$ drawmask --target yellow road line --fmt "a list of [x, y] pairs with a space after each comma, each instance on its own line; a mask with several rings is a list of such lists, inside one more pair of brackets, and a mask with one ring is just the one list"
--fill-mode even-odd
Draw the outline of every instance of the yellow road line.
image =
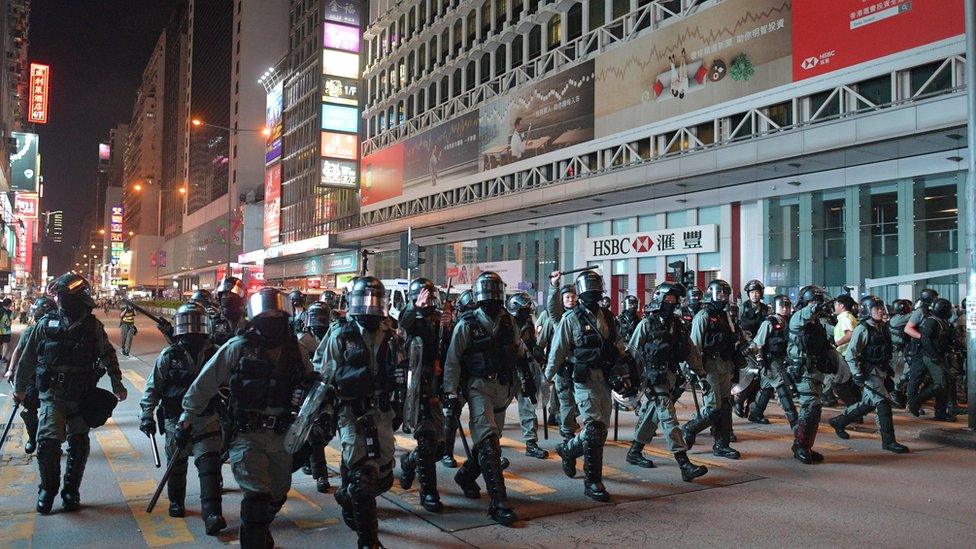
[[300, 529], [305, 530], [321, 528], [327, 526], [338, 524], [338, 518], [323, 516], [322, 507], [317, 504], [294, 488], [291, 488], [288, 493], [288, 498], [280, 513], [296, 525]]
[[132, 446], [113, 419], [109, 419], [104, 427], [93, 432], [117, 478], [120, 489], [140, 530], [147, 545], [153, 547], [192, 542], [194, 538], [187, 526], [185, 519], [169, 517], [165, 510], [165, 502], [160, 503], [153, 514], [146, 514], [145, 505], [155, 489], [155, 471]]
[[146, 380], [143, 377], [133, 370], [129, 369], [122, 369], [123, 376], [127, 379], [138, 389], [140, 393], [144, 393], [145, 391]]
[[[513, 491], [527, 496], [534, 497], [552, 493], [555, 493], [555, 489], [535, 482], [529, 479], [505, 470], [503, 473], [505, 480], [506, 488]], [[524, 445], [514, 440], [502, 437], [504, 438], [500, 439], [506, 441], [507, 445], [521, 445], [524, 450]], [[471, 441], [471, 434], [469, 430], [464, 430], [465, 433]]]
[[[36, 469], [31, 460], [18, 463], [9, 461], [0, 468], [0, 500], [9, 510], [11, 501], [31, 506], [36, 493]], [[36, 513], [31, 507], [27, 507], [26, 511], [3, 516], [4, 527], [0, 530], [0, 547], [31, 547], [35, 530]], [[6, 455], [16, 455], [22, 451], [22, 443], [26, 436], [26, 429], [22, 429], [23, 437], [17, 437], [11, 432]], [[0, 417], [7, 419], [13, 408], [8, 399], [3, 405]]]

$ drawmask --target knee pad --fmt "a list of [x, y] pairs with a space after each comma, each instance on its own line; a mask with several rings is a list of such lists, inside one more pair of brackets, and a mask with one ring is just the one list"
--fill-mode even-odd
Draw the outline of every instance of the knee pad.
[[584, 436], [586, 440], [601, 445], [605, 443], [607, 436], [607, 426], [601, 422], [592, 422], [586, 425]]
[[349, 496], [355, 500], [360, 500], [373, 498], [376, 492], [378, 472], [376, 468], [372, 466], [365, 465], [352, 469], [349, 473], [349, 484], [348, 488]]
[[242, 522], [260, 525], [266, 525], [270, 523], [273, 517], [271, 511], [272, 507], [270, 494], [261, 492], [244, 491], [244, 495], [241, 504], [241, 518]]
[[90, 450], [90, 440], [87, 434], [72, 434], [67, 437], [68, 453], [72, 455], [87, 455]]
[[37, 452], [39, 456], [52, 457], [59, 459], [62, 453], [61, 448], [61, 444], [56, 439], [41, 439], [38, 443]]
[[198, 457], [193, 461], [198, 471], [200, 477], [213, 475], [220, 476], [222, 463], [219, 454], [216, 452], [207, 452]]

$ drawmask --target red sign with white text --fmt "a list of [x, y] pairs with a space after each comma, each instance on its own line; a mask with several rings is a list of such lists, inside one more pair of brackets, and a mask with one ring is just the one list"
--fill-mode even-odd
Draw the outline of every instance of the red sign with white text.
[[22, 218], [37, 218], [38, 214], [38, 195], [33, 193], [25, 193], [17, 192], [15, 195], [15, 215]]
[[281, 164], [277, 163], [266, 170], [264, 186], [264, 212], [263, 243], [265, 248], [278, 242], [280, 223], [281, 189]]
[[964, 33], [963, 0], [793, 0], [793, 79], [798, 81], [952, 37]]
[[17, 239], [15, 263], [17, 270], [29, 272], [31, 267], [33, 247], [34, 228], [36, 220], [28, 218], [21, 218], [22, 223], [15, 223]]
[[50, 66], [31, 62], [30, 66], [29, 79], [30, 88], [28, 98], [29, 109], [28, 110], [28, 121], [32, 123], [44, 124], [48, 122], [48, 102], [50, 71]]

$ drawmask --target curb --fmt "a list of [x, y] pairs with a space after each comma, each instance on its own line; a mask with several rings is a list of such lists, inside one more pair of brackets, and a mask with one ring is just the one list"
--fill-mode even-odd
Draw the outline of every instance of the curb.
[[954, 447], [967, 449], [976, 450], [976, 433], [966, 428], [960, 429], [929, 428], [920, 430], [917, 438], [928, 441]]

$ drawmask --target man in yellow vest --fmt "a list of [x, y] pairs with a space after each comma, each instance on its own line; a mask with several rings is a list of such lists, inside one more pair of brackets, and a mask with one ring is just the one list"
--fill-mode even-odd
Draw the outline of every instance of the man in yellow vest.
[[129, 356], [133, 339], [137, 332], [135, 324], [135, 311], [130, 305], [123, 305], [120, 316], [121, 348], [121, 353], [125, 356]]

